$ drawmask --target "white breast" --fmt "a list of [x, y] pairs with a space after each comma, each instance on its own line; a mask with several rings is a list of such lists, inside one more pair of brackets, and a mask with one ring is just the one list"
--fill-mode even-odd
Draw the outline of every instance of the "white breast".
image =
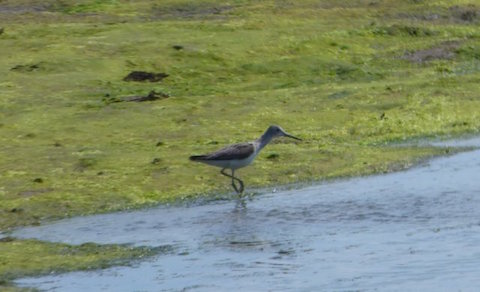
[[252, 163], [252, 162], [255, 158], [257, 154], [256, 152], [253, 152], [250, 156], [244, 159], [238, 160], [231, 160], [229, 164], [228, 168], [236, 169], [244, 167]]

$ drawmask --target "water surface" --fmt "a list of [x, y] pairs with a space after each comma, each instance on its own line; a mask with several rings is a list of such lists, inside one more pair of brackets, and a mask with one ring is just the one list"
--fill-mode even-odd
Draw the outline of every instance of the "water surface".
[[[242, 200], [218, 201], [200, 205], [161, 207], [138, 211], [73, 218], [42, 226], [25, 228], [14, 231], [13, 236], [78, 244], [88, 242], [156, 246], [171, 245], [174, 251], [130, 266], [21, 279], [15, 282], [21, 286], [31, 286], [50, 291], [270, 291], [370, 291], [374, 290], [417, 291], [421, 290], [450, 291], [474, 291], [480, 287], [480, 149], [436, 159], [402, 172], [331, 182], [305, 188], [265, 194]], [[480, 146], [478, 138], [447, 144], [451, 146]]]

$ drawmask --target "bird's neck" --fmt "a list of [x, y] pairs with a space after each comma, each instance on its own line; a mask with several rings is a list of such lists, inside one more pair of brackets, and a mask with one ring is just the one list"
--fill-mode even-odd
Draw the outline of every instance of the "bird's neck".
[[255, 141], [257, 143], [258, 147], [257, 152], [261, 151], [273, 138], [273, 136], [269, 135], [266, 133], [265, 132], [262, 136]]

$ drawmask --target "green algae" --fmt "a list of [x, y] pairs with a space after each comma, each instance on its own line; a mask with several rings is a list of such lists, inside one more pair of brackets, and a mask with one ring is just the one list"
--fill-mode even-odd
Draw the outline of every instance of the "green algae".
[[35, 240], [23, 240], [8, 237], [0, 239], [0, 288], [3, 290], [8, 288], [14, 291], [15, 287], [8, 283], [15, 278], [52, 273], [58, 273], [79, 270], [104, 269], [113, 265], [124, 265], [134, 260], [138, 260], [158, 254], [163, 249], [168, 250], [168, 248], [158, 248], [133, 247], [118, 245], [101, 245], [93, 243], [87, 243], [80, 245], [71, 245], [60, 243], [54, 243]]
[[[480, 31], [474, 1], [281, 1], [233, 1], [221, 4], [215, 1], [116, 1], [45, 1], [41, 5], [28, 0], [8, 1], [0, 2], [3, 32], [0, 40], [0, 230], [72, 216], [134, 208], [231, 190], [228, 182], [213, 168], [189, 162], [187, 156], [215, 150], [225, 144], [257, 138], [271, 124], [279, 124], [291, 133], [304, 139], [302, 143], [280, 140], [268, 146], [253, 165], [237, 172], [249, 189], [404, 169], [425, 158], [444, 154], [445, 150], [428, 147], [390, 147], [390, 143], [418, 138], [477, 133], [480, 127], [479, 59]], [[160, 82], [125, 82], [122, 78], [137, 70], [169, 74]], [[151, 102], [111, 103], [128, 96], [145, 95], [152, 91], [167, 93], [169, 98]], [[437, 55], [417, 61], [407, 57], [419, 51]], [[445, 42], [455, 42], [455, 47], [440, 50]]]

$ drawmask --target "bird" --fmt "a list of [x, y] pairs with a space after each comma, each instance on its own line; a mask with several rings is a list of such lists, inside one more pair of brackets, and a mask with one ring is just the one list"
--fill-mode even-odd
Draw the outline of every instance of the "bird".
[[[270, 125], [261, 137], [253, 141], [233, 144], [227, 146], [214, 152], [203, 155], [193, 155], [188, 158], [192, 161], [203, 163], [221, 168], [220, 174], [231, 178], [231, 184], [235, 191], [239, 194], [243, 193], [244, 189], [244, 184], [242, 180], [235, 176], [235, 171], [240, 168], [247, 166], [252, 163], [255, 158], [264, 147], [276, 137], [287, 137], [301, 141], [301, 139], [290, 134], [285, 131], [279, 125]], [[231, 175], [226, 172], [227, 168], [231, 170]], [[235, 181], [239, 183], [239, 187], [237, 187]]]

